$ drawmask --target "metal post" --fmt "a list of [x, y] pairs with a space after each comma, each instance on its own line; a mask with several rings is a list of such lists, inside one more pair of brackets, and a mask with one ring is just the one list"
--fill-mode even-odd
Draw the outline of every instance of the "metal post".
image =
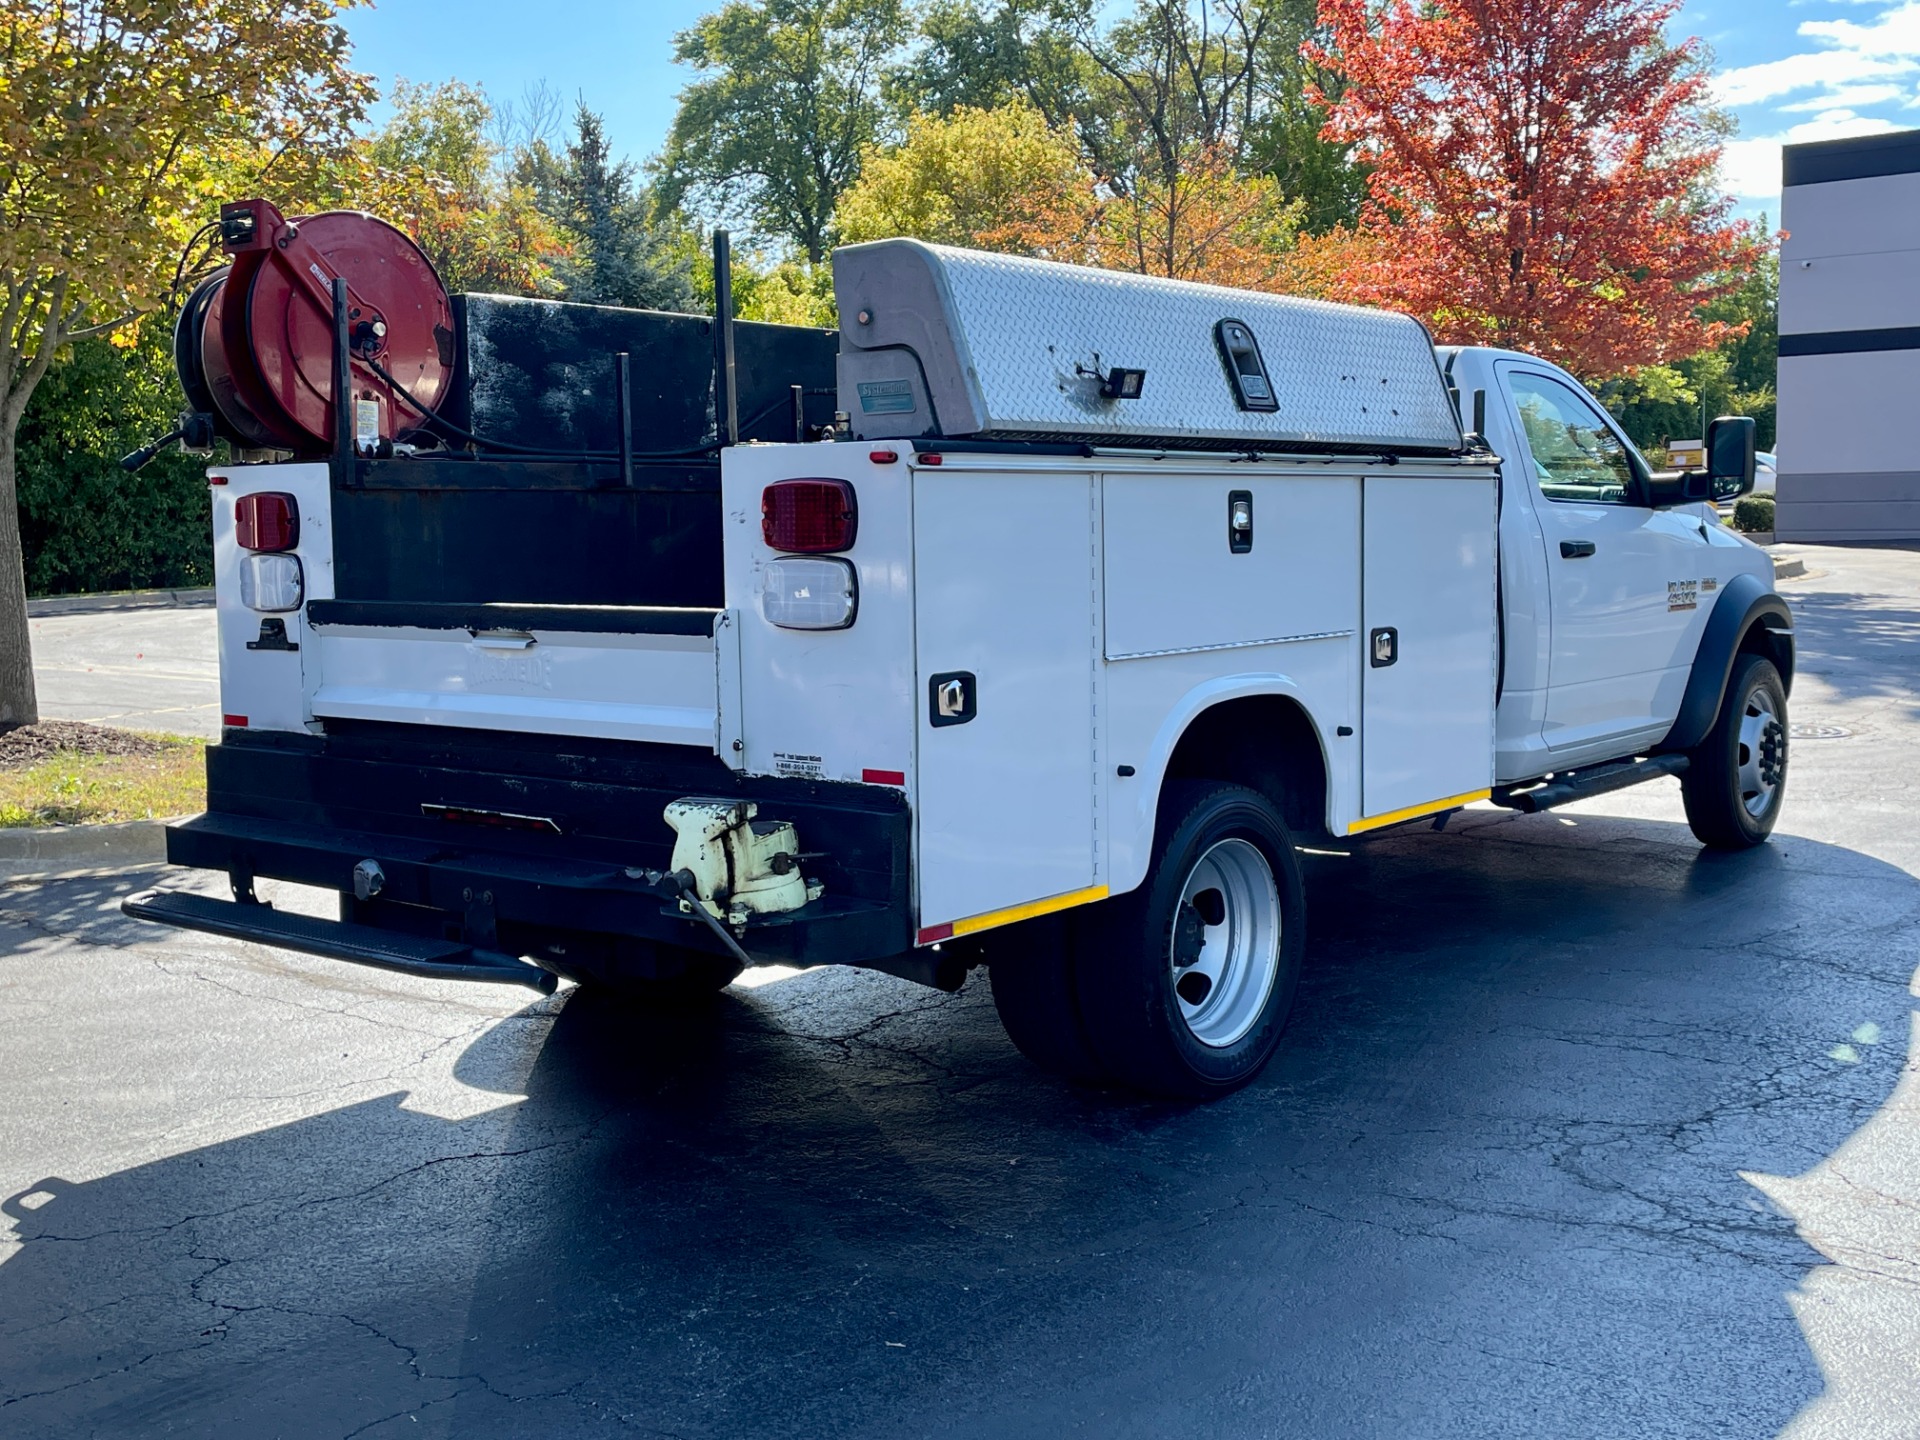
[[804, 387], [798, 384], [790, 385], [791, 406], [793, 429], [793, 438], [796, 443], [803, 443], [808, 439], [807, 435], [804, 402]]
[[631, 364], [629, 352], [618, 352], [615, 357], [618, 427], [621, 480], [624, 487], [631, 489], [634, 483], [633, 460], [631, 384], [630, 377]]
[[715, 357], [716, 423], [721, 444], [730, 446], [739, 443], [739, 426], [729, 232], [718, 228], [713, 236], [713, 256], [715, 299]]
[[345, 277], [335, 277], [331, 282], [333, 313], [332, 387], [333, 391], [336, 483], [350, 480], [355, 474], [355, 412], [349, 339], [348, 286]]

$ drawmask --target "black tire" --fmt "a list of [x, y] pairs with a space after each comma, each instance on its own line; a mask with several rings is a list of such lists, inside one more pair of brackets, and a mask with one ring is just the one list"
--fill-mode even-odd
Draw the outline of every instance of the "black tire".
[[1788, 741], [1787, 696], [1777, 669], [1767, 657], [1747, 652], [1736, 657], [1719, 713], [1709, 734], [1690, 754], [1690, 765], [1682, 776], [1683, 799], [1689, 826], [1700, 843], [1715, 850], [1745, 850], [1763, 843], [1771, 833], [1785, 799]]
[[577, 984], [651, 1008], [682, 1009], [708, 1003], [741, 974], [744, 967], [735, 959], [672, 945], [625, 939], [610, 953], [579, 954], [580, 946], [570, 946], [566, 957], [542, 955], [542, 963], [574, 980]]
[[[1297, 986], [1305, 938], [1305, 893], [1294, 843], [1277, 808], [1261, 793], [1233, 784], [1201, 781], [1169, 783], [1161, 798], [1154, 859], [1141, 887], [1082, 914], [1075, 972], [1075, 993], [1089, 1046], [1105, 1075], [1147, 1093], [1189, 1099], [1209, 1099], [1236, 1090], [1257, 1075], [1278, 1045]], [[1187, 883], [1215, 873], [1224, 856], [1246, 873], [1254, 895], [1248, 902], [1278, 930], [1271, 945], [1252, 944], [1248, 971], [1223, 970], [1217, 996], [1210, 984], [1183, 997], [1175, 984], [1187, 985], [1205, 966], [1193, 957], [1217, 953], [1216, 943], [1234, 951], [1236, 903], [1221, 898], [1232, 886], [1202, 889], [1186, 899]], [[1207, 1004], [1231, 1006], [1209, 1021]], [[1243, 984], [1228, 984], [1237, 972], [1249, 977]], [[1202, 901], [1222, 918], [1208, 919]], [[1212, 1027], [1209, 1041], [1194, 1026]], [[1259, 889], [1263, 870], [1272, 887]], [[1245, 936], [1269, 933], [1255, 925]]]
[[987, 965], [995, 1007], [1006, 1033], [1023, 1055], [1040, 1068], [1075, 1081], [1094, 1082], [1104, 1077], [1086, 1035], [1075, 990], [1075, 949], [1079, 931], [1072, 916], [1058, 914], [983, 935], [981, 949]]

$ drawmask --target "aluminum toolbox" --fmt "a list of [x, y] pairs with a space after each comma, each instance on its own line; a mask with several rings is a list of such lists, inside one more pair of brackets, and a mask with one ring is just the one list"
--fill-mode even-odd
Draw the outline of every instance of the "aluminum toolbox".
[[[1410, 317], [1387, 312], [894, 239], [841, 247], [832, 256], [841, 330], [838, 397], [858, 439], [957, 437], [1225, 449], [1456, 453], [1463, 443], [1459, 422], [1425, 328]], [[1252, 380], [1237, 381], [1229, 350], [1250, 336], [1259, 367]], [[1102, 391], [1124, 389], [1120, 370], [1145, 371], [1137, 397], [1110, 397]]]

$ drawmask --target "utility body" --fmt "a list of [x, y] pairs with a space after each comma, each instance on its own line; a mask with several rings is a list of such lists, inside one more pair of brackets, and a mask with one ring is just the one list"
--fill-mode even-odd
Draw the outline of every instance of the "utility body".
[[[792, 440], [725, 440], [740, 338], [723, 312], [687, 369], [713, 395], [719, 444], [692, 459], [635, 457], [623, 417], [618, 464], [488, 456], [472, 431], [390, 455], [377, 440], [211, 471], [225, 734], [209, 752], [209, 812], [169, 829], [172, 861], [228, 872], [236, 900], [159, 893], [129, 901], [130, 913], [419, 973], [616, 985], [666, 1003], [720, 988], [745, 964], [857, 963], [948, 988], [984, 962], [1010, 1035], [1037, 1062], [1079, 1077], [1203, 1097], [1245, 1082], [1269, 1056], [1283, 1026], [1305, 933], [1296, 846], [1334, 844], [1484, 800], [1530, 810], [1678, 773], [1697, 834], [1728, 848], [1764, 840], [1783, 795], [1793, 628], [1764, 552], [1718, 525], [1708, 503], [1752, 485], [1752, 422], [1717, 421], [1706, 473], [1657, 476], [1576, 380], [1525, 354], [1434, 348], [1403, 316], [889, 241], [837, 253], [838, 347], [766, 337], [765, 394], [791, 393]], [[256, 876], [340, 890], [341, 922], [286, 917], [256, 902]], [[840, 415], [808, 420], [806, 395], [828, 390]], [[450, 384], [484, 388], [469, 346]], [[455, 296], [456, 315], [512, 303]]]

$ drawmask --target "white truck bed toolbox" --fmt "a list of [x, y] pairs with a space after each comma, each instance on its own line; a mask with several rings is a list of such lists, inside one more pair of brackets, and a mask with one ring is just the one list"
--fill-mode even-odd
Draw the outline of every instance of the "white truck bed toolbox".
[[[1459, 422], [1427, 333], [1417, 320], [1389, 312], [897, 240], [836, 249], [832, 260], [841, 320], [840, 401], [858, 439], [956, 437], [1253, 450], [1337, 449], [1436, 454], [1457, 453], [1464, 445]], [[1125, 374], [1144, 371], [1135, 387]]]

